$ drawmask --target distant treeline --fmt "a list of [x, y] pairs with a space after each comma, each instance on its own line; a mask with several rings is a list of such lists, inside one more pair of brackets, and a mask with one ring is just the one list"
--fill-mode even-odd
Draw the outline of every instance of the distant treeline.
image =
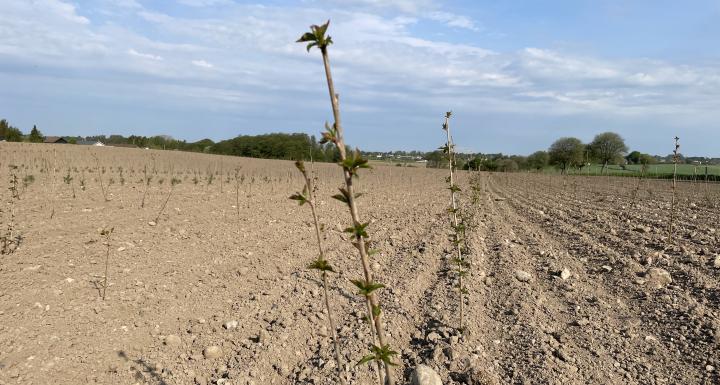
[[[113, 145], [134, 146], [142, 148], [185, 151], [248, 157], [291, 160], [296, 159], [314, 160], [320, 162], [334, 162], [339, 160], [339, 153], [331, 143], [320, 144], [315, 137], [302, 133], [271, 133], [260, 135], [242, 135], [231, 139], [215, 142], [210, 139], [204, 139], [194, 142], [179, 140], [167, 135], [149, 136], [151, 137], [132, 135], [126, 137], [122, 135], [70, 136], [63, 137], [69, 144], [92, 144], [100, 142], [106, 145]], [[5, 140], [11, 142], [43, 142], [44, 135], [35, 125], [29, 135], [24, 135], [21, 130], [13, 126], [3, 118], [0, 122], [0, 140]]]
[[[458, 168], [471, 170], [512, 172], [522, 170], [542, 170], [548, 167], [556, 167], [564, 172], [577, 171], [581, 172], [593, 163], [602, 165], [602, 173], [608, 165], [644, 165], [662, 163], [668, 164], [673, 162], [673, 154], [665, 156], [654, 156], [634, 151], [628, 153], [628, 149], [621, 137], [614, 133], [608, 132], [597, 135], [591, 143], [582, 143], [578, 138], [560, 138], [546, 151], [538, 151], [528, 156], [506, 155], [501, 153], [489, 154], [456, 154]], [[335, 162], [339, 160], [339, 155], [333, 144], [319, 144], [315, 137], [302, 133], [273, 133], [260, 135], [242, 135], [231, 139], [215, 142], [210, 139], [204, 139], [194, 142], [188, 142], [165, 135], [152, 136], [148, 137], [133, 135], [126, 137], [121, 135], [73, 137], [63, 136], [68, 143], [77, 144], [92, 144], [98, 142], [108, 145], [136, 146], [142, 148], [188, 151], [248, 157], [291, 160], [296, 159], [314, 160], [320, 162]], [[404, 162], [426, 162], [427, 167], [447, 167], [447, 161], [440, 151], [427, 152], [413, 151], [395, 151], [391, 152], [363, 152], [363, 155], [371, 159]], [[0, 122], [0, 140], [20, 142], [43, 142], [44, 136], [35, 125], [27, 136], [3, 118]], [[707, 165], [720, 164], [720, 158], [685, 157], [681, 154], [677, 154], [678, 163]]]
[[339, 154], [332, 144], [328, 143], [324, 145], [317, 142], [316, 138], [303, 133], [288, 134], [284, 133], [274, 133], [252, 136], [244, 135], [231, 139], [218, 142], [210, 147], [209, 152], [216, 154], [230, 155], [247, 157], [281, 159], [302, 159], [323, 162], [339, 161]]
[[133, 144], [142, 148], [189, 151], [206, 153], [247, 157], [290, 160], [297, 159], [313, 160], [321, 162], [338, 161], [339, 155], [332, 145], [328, 144], [323, 145], [318, 143], [315, 137], [302, 133], [272, 133], [259, 135], [242, 135], [231, 139], [215, 142], [210, 139], [205, 139], [195, 142], [188, 142], [167, 136], [155, 136], [151, 137], [135, 136], [124, 137], [120, 135], [84, 137], [85, 141], [98, 141], [108, 144]]

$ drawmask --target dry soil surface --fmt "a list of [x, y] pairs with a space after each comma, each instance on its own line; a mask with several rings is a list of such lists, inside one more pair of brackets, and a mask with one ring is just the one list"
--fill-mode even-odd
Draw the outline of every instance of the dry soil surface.
[[[309, 209], [286, 199], [303, 185], [291, 162], [154, 151], [73, 146], [0, 144], [3, 231], [13, 212], [15, 231], [23, 236], [16, 252], [0, 256], [0, 384], [336, 384], [336, 369], [319, 275], [306, 267], [317, 255]], [[467, 281], [466, 332], [457, 332], [459, 303], [452, 266], [447, 208], [450, 201], [443, 170], [378, 166], [360, 176], [360, 211], [379, 254], [372, 258], [377, 280], [388, 287], [380, 291], [389, 343], [399, 354], [394, 372], [403, 384], [418, 363], [434, 368], [446, 384], [720, 384], [720, 236], [717, 186], [683, 185], [679, 188], [673, 237], [667, 238], [670, 200], [666, 182], [643, 183], [635, 194], [636, 180], [460, 172], [464, 212], [473, 214], [476, 224], [469, 236], [472, 267]], [[351, 281], [363, 274], [355, 250], [343, 232], [350, 222], [346, 207], [330, 197], [342, 182], [338, 166], [316, 164], [324, 242], [337, 273], [330, 276], [331, 292], [345, 371], [352, 384], [374, 384], [373, 366], [354, 364], [367, 353], [371, 333], [364, 319], [366, 306]], [[9, 164], [18, 165], [20, 199], [11, 200]], [[101, 299], [108, 248], [108, 285], [105, 300]], [[100, 230], [114, 227], [108, 247]], [[152, 178], [146, 192], [145, 169]], [[35, 178], [25, 186], [22, 182], [29, 174]], [[182, 182], [170, 189], [173, 176]]]

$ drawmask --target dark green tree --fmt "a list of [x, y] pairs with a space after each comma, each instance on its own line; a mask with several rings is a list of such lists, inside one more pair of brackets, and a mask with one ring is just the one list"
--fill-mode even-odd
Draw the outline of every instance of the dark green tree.
[[549, 154], [545, 151], [537, 151], [529, 156], [528, 156], [527, 160], [527, 164], [528, 168], [539, 171], [543, 169], [548, 166], [549, 162]]
[[0, 122], [0, 138], [8, 141], [9, 142], [18, 142], [22, 141], [22, 132], [17, 128], [10, 125], [6, 119], [2, 119]]
[[603, 165], [602, 166], [601, 173], [603, 173], [608, 164], [619, 162], [622, 157], [628, 150], [623, 138], [616, 133], [610, 132], [606, 132], [604, 133], [598, 134], [590, 144], [591, 153], [593, 158]]
[[28, 138], [30, 142], [35, 143], [41, 143], [44, 141], [44, 137], [42, 133], [37, 129], [36, 125], [34, 125], [30, 133], [29, 138]]
[[631, 151], [625, 158], [628, 164], [639, 164], [640, 162], [640, 158], [642, 154], [638, 151]]
[[561, 169], [563, 173], [566, 173], [568, 168], [580, 165], [583, 161], [583, 156], [585, 147], [579, 139], [571, 137], [563, 137], [554, 142], [549, 149], [548, 152], [550, 164], [554, 165]]

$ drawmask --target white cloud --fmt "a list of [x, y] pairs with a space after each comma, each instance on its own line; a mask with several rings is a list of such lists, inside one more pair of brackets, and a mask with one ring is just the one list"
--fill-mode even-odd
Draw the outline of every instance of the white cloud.
[[214, 65], [204, 60], [194, 60], [190, 62], [196, 66], [203, 68], [210, 69], [214, 68]]
[[434, 11], [426, 14], [426, 18], [444, 23], [451, 27], [460, 28], [466, 29], [474, 31], [480, 31], [480, 29], [473, 20], [465, 16], [459, 15], [453, 13], [441, 11]]
[[387, 9], [394, 10], [405, 13], [415, 14], [427, 9], [436, 9], [436, 2], [432, 0], [330, 0], [330, 2], [347, 6], [361, 6], [364, 8]]
[[179, 3], [187, 6], [196, 7], [206, 7], [224, 5], [232, 4], [232, 0], [178, 0]]
[[163, 57], [162, 56], [139, 52], [132, 48], [127, 51], [131, 56], [139, 57], [145, 59], [153, 60], [158, 61], [162, 61]]

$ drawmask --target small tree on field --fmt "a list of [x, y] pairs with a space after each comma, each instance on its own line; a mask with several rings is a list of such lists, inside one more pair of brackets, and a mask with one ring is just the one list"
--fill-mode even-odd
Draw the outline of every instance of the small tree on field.
[[622, 155], [628, 151], [628, 149], [624, 142], [624, 139], [618, 134], [611, 132], [606, 132], [604, 133], [598, 134], [590, 144], [590, 148], [592, 157], [602, 164], [601, 174], [602, 172], [603, 174], [608, 164], [617, 162], [622, 159]]
[[568, 167], [577, 166], [583, 162], [583, 156], [585, 147], [579, 139], [571, 137], [565, 137], [559, 139], [552, 144], [548, 151], [549, 159], [550, 163], [560, 168], [564, 174], [567, 172]]

